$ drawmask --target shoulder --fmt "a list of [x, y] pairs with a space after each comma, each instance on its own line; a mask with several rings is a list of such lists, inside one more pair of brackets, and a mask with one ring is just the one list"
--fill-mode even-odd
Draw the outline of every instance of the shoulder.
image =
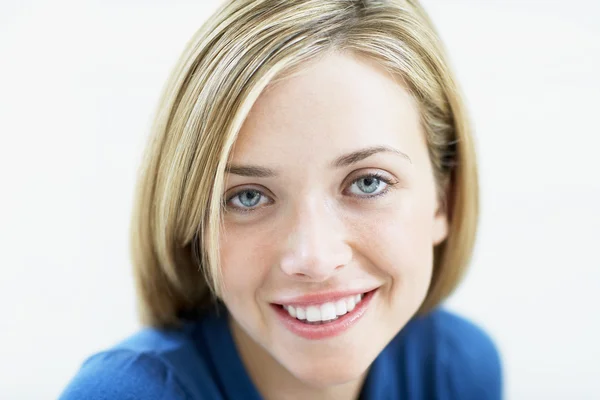
[[467, 319], [451, 312], [442, 309], [438, 309], [426, 316], [416, 323], [421, 323], [425, 328], [429, 329], [435, 334], [434, 339], [438, 341], [448, 352], [454, 355], [462, 355], [466, 360], [471, 360], [475, 362], [499, 361], [499, 356], [498, 351], [494, 342], [488, 333], [479, 326]]
[[502, 367], [499, 352], [494, 342], [487, 332], [472, 322], [449, 311], [438, 309], [424, 316], [415, 318], [410, 324], [407, 334], [408, 343], [419, 341], [426, 354], [426, 358], [431, 361], [427, 367], [435, 377], [441, 391], [452, 394], [451, 398], [458, 399], [502, 399]]
[[112, 399], [119, 400], [142, 398], [147, 399], [161, 399], [166, 398], [183, 399], [187, 398], [178, 382], [171, 379], [169, 369], [161, 359], [151, 354], [139, 353], [130, 350], [112, 349], [94, 355], [86, 360], [59, 398], [63, 400], [85, 399], [96, 400]]
[[191, 369], [195, 371], [195, 380], [209, 374], [205, 361], [195, 347], [193, 341], [186, 330], [163, 330], [148, 328], [140, 331], [113, 347], [93, 355], [84, 361], [79, 370], [63, 392], [60, 399], [65, 400], [85, 399], [96, 400], [112, 399], [116, 400], [135, 399], [183, 399], [198, 398], [198, 393], [191, 393], [195, 389], [187, 384], [190, 379], [187, 375]]

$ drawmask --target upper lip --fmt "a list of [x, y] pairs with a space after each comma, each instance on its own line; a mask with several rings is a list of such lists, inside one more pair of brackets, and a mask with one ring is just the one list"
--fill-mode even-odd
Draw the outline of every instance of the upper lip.
[[376, 289], [377, 287], [366, 289], [340, 290], [305, 294], [298, 296], [282, 297], [277, 301], [272, 303], [285, 306], [303, 307], [330, 302], [334, 302], [340, 299], [359, 294], [364, 294]]

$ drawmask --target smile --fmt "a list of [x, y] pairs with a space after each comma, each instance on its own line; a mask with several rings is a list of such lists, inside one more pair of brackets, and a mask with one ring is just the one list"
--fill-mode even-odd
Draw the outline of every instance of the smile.
[[340, 299], [334, 302], [328, 302], [321, 304], [313, 305], [306, 307], [296, 306], [298, 307], [282, 305], [282, 307], [288, 312], [290, 316], [306, 323], [310, 323], [319, 324], [335, 320], [340, 317], [354, 310], [356, 305], [360, 303], [363, 297], [363, 294], [357, 294]]
[[278, 318], [289, 331], [305, 339], [314, 340], [324, 339], [342, 334], [356, 324], [366, 312], [377, 290], [377, 289], [362, 293], [349, 295], [321, 303], [312, 302], [308, 304], [271, 304]]

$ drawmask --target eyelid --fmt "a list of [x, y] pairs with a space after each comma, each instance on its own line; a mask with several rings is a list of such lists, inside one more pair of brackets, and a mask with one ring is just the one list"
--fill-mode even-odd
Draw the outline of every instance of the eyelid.
[[356, 174], [350, 178], [350, 185], [358, 180], [369, 177], [375, 177], [385, 182], [389, 182], [389, 184], [395, 184], [399, 182], [399, 181], [388, 173], [386, 173], [380, 170], [376, 170], [372, 171], [366, 171], [360, 172]]
[[[240, 185], [235, 186], [226, 191], [225, 197], [227, 202], [228, 201], [241, 193], [248, 191], [256, 191], [268, 197], [276, 197], [268, 189], [263, 186], [254, 184], [254, 185], [250, 184], [250, 186]], [[232, 192], [231, 194], [227, 196], [227, 192]], [[235, 189], [239, 187], [243, 187], [240, 189]]]

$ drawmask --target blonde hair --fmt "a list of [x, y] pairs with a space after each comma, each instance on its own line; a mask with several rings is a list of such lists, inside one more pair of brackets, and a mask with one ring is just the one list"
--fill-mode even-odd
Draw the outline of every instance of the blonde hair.
[[268, 84], [331, 50], [342, 51], [373, 59], [401, 80], [417, 101], [439, 192], [447, 208], [450, 223], [448, 238], [434, 249], [434, 269], [430, 287], [420, 312], [427, 312], [446, 298], [458, 284], [469, 262], [474, 244], [478, 213], [478, 184], [474, 147], [464, 106], [438, 36], [424, 10], [416, 0], [230, 0], [225, 2], [191, 39], [168, 80], [157, 111], [150, 140], [140, 169], [131, 228], [131, 251], [142, 323], [155, 326], [176, 325], [186, 316], [200, 311], [219, 295], [221, 289], [218, 243], [225, 169], [231, 149], [243, 122], [254, 102]]

